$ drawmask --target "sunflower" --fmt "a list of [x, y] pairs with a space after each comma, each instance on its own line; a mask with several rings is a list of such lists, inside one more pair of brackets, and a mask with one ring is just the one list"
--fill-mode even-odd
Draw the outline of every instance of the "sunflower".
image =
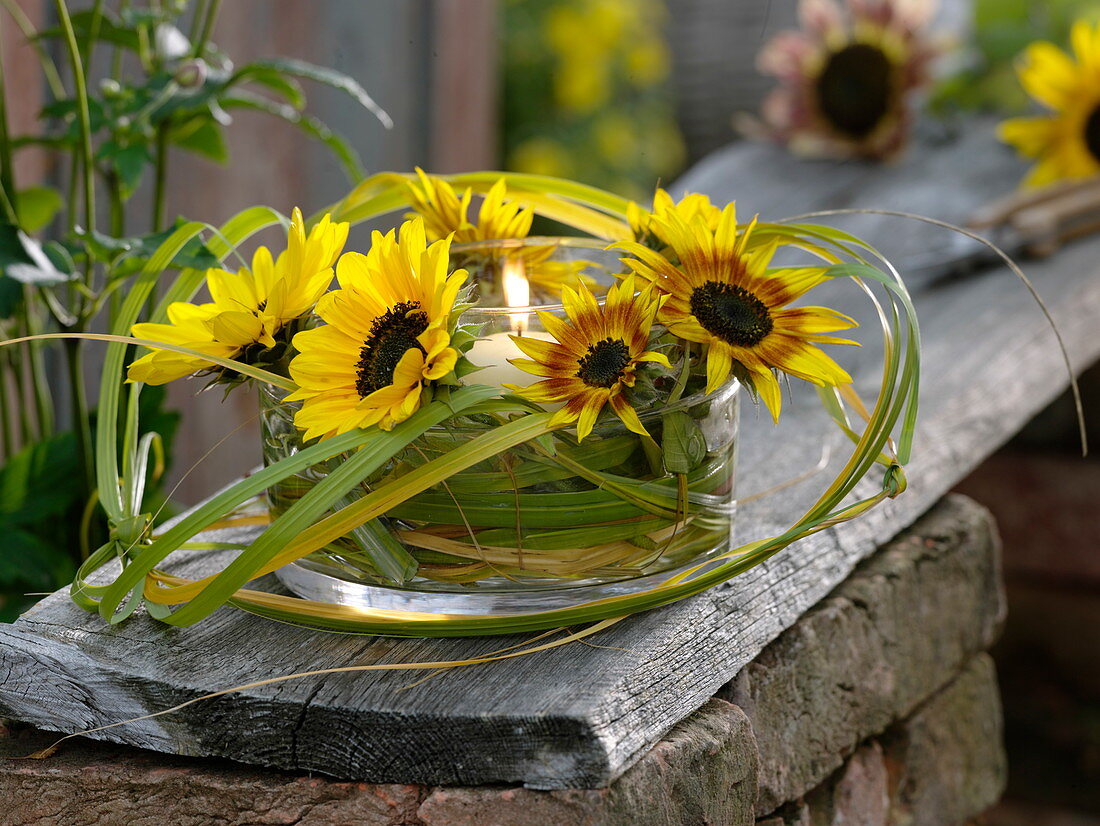
[[[475, 221], [470, 221], [470, 207], [474, 193], [472, 188], [466, 188], [460, 197], [448, 182], [416, 168], [418, 180], [408, 182], [411, 205], [415, 211], [406, 218], [418, 216], [423, 218], [428, 239], [433, 241], [452, 235], [454, 244], [470, 244], [497, 240], [526, 238], [530, 232], [534, 215], [532, 208], [523, 208], [506, 200], [507, 186], [503, 178], [497, 181], [484, 196]], [[560, 297], [562, 285], [583, 283], [591, 287], [595, 282], [580, 273], [587, 264], [582, 261], [565, 262], [549, 260], [556, 250], [552, 244], [508, 249], [507, 254], [522, 256], [526, 277], [537, 297]], [[502, 291], [495, 282], [499, 278], [500, 258], [506, 251], [495, 254], [487, 247], [484, 255], [466, 256], [456, 263], [482, 274], [483, 290], [494, 301]]]
[[450, 344], [456, 300], [467, 275], [464, 270], [449, 271], [449, 239], [427, 244], [424, 221], [418, 217], [403, 224], [398, 232], [374, 233], [369, 253], [346, 252], [335, 267], [339, 287], [319, 300], [316, 312], [326, 325], [298, 333], [292, 342], [299, 353], [290, 364], [290, 375], [300, 388], [286, 398], [304, 402], [294, 417], [306, 440], [337, 435], [356, 428], [376, 425], [387, 431], [410, 416], [421, 406], [426, 384], [443, 378], [452, 372], [459, 354]]
[[669, 211], [678, 213], [684, 221], [691, 223], [698, 215], [711, 230], [717, 226], [722, 211], [711, 202], [709, 197], [704, 194], [690, 193], [683, 196], [679, 202], [675, 202], [666, 190], [658, 188], [654, 195], [652, 211], [647, 211], [634, 202], [629, 203], [627, 209], [627, 218], [635, 240], [657, 250], [664, 248], [668, 245], [654, 234], [653, 219], [664, 217]]
[[767, 135], [788, 145], [796, 153], [817, 156], [887, 159], [903, 149], [910, 128], [909, 96], [930, 81], [928, 67], [938, 51], [924, 31], [935, 4], [929, 0], [846, 0], [846, 15], [834, 0], [802, 0], [799, 9], [803, 30], [781, 32], [763, 48], [758, 58], [759, 71], [778, 78], [781, 85], [764, 100], [762, 114]]
[[671, 367], [665, 355], [648, 349], [653, 322], [665, 298], [649, 287], [635, 297], [635, 279], [629, 276], [609, 289], [603, 306], [584, 285], [575, 290], [563, 288], [563, 305], [568, 321], [546, 312], [539, 312], [540, 320], [556, 341], [518, 336], [512, 337], [519, 349], [531, 358], [509, 360], [518, 368], [545, 379], [526, 387], [505, 385], [527, 399], [542, 403], [565, 403], [551, 419], [551, 426], [577, 421], [579, 441], [589, 435], [599, 414], [608, 403], [630, 431], [647, 434], [636, 412], [625, 396], [625, 389], [634, 387], [637, 366], [648, 361]]
[[1052, 111], [1047, 115], [1006, 120], [1000, 127], [1000, 137], [1023, 154], [1039, 161], [1024, 180], [1025, 186], [1038, 187], [1062, 180], [1087, 178], [1100, 173], [1100, 27], [1079, 20], [1072, 28], [1071, 39], [1074, 58], [1048, 42], [1037, 42], [1028, 47], [1018, 68], [1021, 84], [1034, 99]]
[[417, 166], [418, 182], [408, 182], [411, 205], [415, 211], [405, 218], [420, 216], [424, 219], [426, 235], [430, 241], [439, 240], [453, 234], [454, 243], [467, 243], [488, 240], [526, 237], [530, 231], [533, 219], [533, 210], [521, 208], [505, 200], [507, 192], [504, 178], [498, 180], [484, 197], [475, 222], [469, 221], [469, 210], [473, 195], [472, 187], [465, 189], [460, 198], [450, 184], [441, 178], [429, 175]]
[[[349, 224], [332, 222], [328, 214], [306, 235], [301, 210], [294, 208], [286, 249], [275, 260], [266, 246], [256, 249], [250, 267], [243, 267], [235, 273], [216, 268], [207, 271], [205, 280], [214, 301], [198, 305], [178, 301], [168, 307], [169, 324], [138, 323], [131, 330], [135, 337], [179, 345], [218, 357], [243, 359], [252, 364], [274, 364], [284, 355], [293, 322], [308, 315], [331, 283], [334, 264], [346, 241]], [[161, 385], [211, 367], [208, 361], [168, 351], [153, 351], [129, 365], [129, 380]]]
[[638, 242], [622, 242], [613, 246], [635, 256], [623, 259], [624, 265], [668, 296], [657, 317], [676, 337], [706, 346], [707, 392], [712, 392], [729, 379], [735, 361], [741, 365], [777, 421], [782, 403], [776, 369], [819, 385], [836, 385], [852, 381], [848, 374], [813, 343], [856, 344], [821, 334], [855, 327], [855, 321], [826, 307], [786, 307], [828, 277], [824, 268], [794, 268], [767, 270], [778, 242], [752, 243], [755, 221], [739, 232], [733, 203], [723, 209], [717, 226], [711, 229], [701, 215], [687, 222], [676, 210], [652, 219], [657, 234], [668, 242], [671, 255], [678, 263]]

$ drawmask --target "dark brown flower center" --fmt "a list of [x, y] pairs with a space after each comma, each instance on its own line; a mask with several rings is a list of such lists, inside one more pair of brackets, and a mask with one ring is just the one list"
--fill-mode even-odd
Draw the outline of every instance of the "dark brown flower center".
[[369, 335], [360, 351], [360, 356], [357, 366], [356, 389], [362, 399], [377, 390], [392, 384], [395, 369], [403, 355], [412, 348], [425, 352], [416, 339], [428, 326], [428, 314], [420, 310], [421, 303], [414, 301], [399, 303], [374, 320]]
[[609, 337], [589, 346], [587, 353], [578, 360], [579, 368], [575, 375], [588, 385], [593, 387], [610, 388], [620, 379], [631, 360], [628, 345], [621, 339], [613, 339]]
[[865, 138], [875, 129], [889, 110], [893, 93], [891, 61], [879, 48], [865, 44], [851, 44], [831, 54], [816, 82], [818, 105], [822, 115], [834, 128], [854, 138]]
[[752, 293], [738, 286], [726, 283], [709, 281], [693, 291], [690, 300], [690, 307], [692, 314], [704, 329], [727, 343], [744, 347], [751, 347], [765, 338], [773, 330], [773, 322], [766, 305]]
[[1084, 128], [1084, 140], [1086, 147], [1095, 160], [1100, 161], [1100, 106], [1096, 106], [1092, 111], [1086, 120]]

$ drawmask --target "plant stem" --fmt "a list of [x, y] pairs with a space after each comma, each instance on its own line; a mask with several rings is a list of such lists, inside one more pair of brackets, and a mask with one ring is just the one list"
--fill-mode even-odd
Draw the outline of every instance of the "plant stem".
[[[82, 342], [78, 339], [64, 339], [70, 387], [72, 395], [72, 426], [77, 435], [78, 441], [80, 467], [86, 493], [82, 500], [89, 498], [95, 488], [91, 429], [88, 405], [83, 376], [83, 361]], [[73, 332], [81, 332], [77, 329], [72, 329]]]
[[[81, 136], [81, 151], [85, 229], [88, 233], [95, 229], [94, 171], [90, 119], [88, 98], [83, 66], [72, 24], [64, 0], [55, 0], [55, 5], [68, 50], [76, 93]], [[88, 255], [85, 266], [85, 281], [90, 287], [92, 261]]]
[[14, 453], [10, 429], [11, 417], [9, 407], [10, 395], [7, 391], [7, 371], [4, 365], [7, 360], [7, 353], [0, 360], [0, 432], [0, 443], [5, 461], [11, 458]]
[[[76, 94], [81, 137], [80, 152], [82, 187], [84, 206], [85, 231], [91, 233], [96, 227], [95, 213], [94, 168], [89, 106], [83, 65], [69, 13], [63, 0], [55, 0], [55, 6], [68, 51]], [[72, 398], [72, 426], [78, 437], [80, 464], [87, 499], [95, 489], [90, 418], [83, 374], [82, 343], [76, 339], [67, 339], [65, 345]], [[84, 284], [91, 289], [94, 265], [91, 254], [85, 254]], [[84, 322], [82, 317], [78, 324], [81, 328]]]
[[15, 0], [0, 0], [0, 3], [10, 15], [20, 29], [26, 43], [30, 45], [36, 52], [39, 58], [46, 81], [54, 98], [59, 100], [65, 97], [64, 87], [55, 64], [42, 42], [37, 36], [37, 32], [34, 26]]
[[[40, 433], [43, 439], [51, 435], [54, 429], [53, 412], [53, 402], [47, 378], [46, 367], [43, 357], [44, 350], [42, 341], [31, 342], [30, 354], [31, 360], [31, 377], [35, 395], [35, 402]], [[40, 319], [38, 303], [34, 288], [26, 287], [24, 300], [27, 311], [28, 331], [32, 334], [39, 334], [43, 332], [43, 326]]]
[[89, 21], [88, 32], [85, 42], [84, 51], [84, 75], [86, 81], [89, 76], [91, 70], [92, 58], [95, 44], [97, 40], [102, 16], [103, 0], [95, 0], [91, 10], [91, 17]]
[[5, 75], [3, 71], [2, 50], [0, 48], [0, 189], [4, 194], [2, 205], [5, 219], [12, 224], [18, 224], [16, 196], [12, 154], [7, 121]]
[[189, 40], [195, 45], [200, 34], [200, 29], [205, 19], [206, 0], [197, 0], [191, 25], [189, 35]]
[[[19, 419], [19, 432], [23, 446], [32, 443], [35, 439], [35, 433], [31, 423], [29, 399], [27, 395], [28, 385], [26, 366], [26, 359], [30, 343], [28, 342], [18, 348], [14, 348], [10, 355], [14, 383], [16, 391], [13, 395], [17, 400]], [[27, 333], [26, 319], [22, 318], [16, 333], [21, 336]], [[24, 306], [23, 313], [27, 312]]]
[[[66, 201], [67, 223], [67, 229], [70, 236], [74, 234], [77, 223], [78, 211], [77, 207], [79, 194], [80, 157], [75, 151], [70, 154], [70, 167]], [[72, 292], [70, 286], [69, 295]]]
[[0, 208], [3, 212], [4, 219], [12, 224], [17, 224], [18, 220], [15, 207], [8, 195], [7, 191], [0, 185]]
[[[123, 50], [121, 46], [115, 45], [112, 49], [112, 60], [111, 77], [117, 81], [121, 79], [122, 69]], [[118, 7], [117, 11], [120, 16], [127, 10], [130, 4], [128, 0], [121, 0]]]
[[156, 132], [155, 177], [153, 201], [152, 231], [157, 233], [163, 229], [166, 194], [167, 166], [168, 136], [168, 121], [158, 124]]
[[212, 33], [214, 25], [220, 6], [220, 0], [210, 0], [199, 39], [194, 44], [193, 56], [197, 58], [202, 56], [206, 45]]
[[125, 206], [121, 191], [121, 187], [118, 175], [113, 170], [109, 170], [105, 177], [110, 197], [110, 233], [115, 238], [123, 237], [125, 229]]

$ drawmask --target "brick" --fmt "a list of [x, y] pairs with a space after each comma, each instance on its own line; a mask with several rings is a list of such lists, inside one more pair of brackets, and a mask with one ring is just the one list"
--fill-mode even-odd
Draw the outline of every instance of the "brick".
[[1003, 792], [1007, 773], [1007, 762], [1004, 751], [1001, 708], [993, 661], [985, 654], [977, 657], [949, 687], [924, 704], [915, 715], [882, 739], [886, 762], [891, 772], [891, 807], [889, 823], [898, 826], [945, 826], [963, 823], [995, 804]]
[[[160, 826], [169, 821], [175, 826], [347, 826], [476, 826], [570, 824], [653, 826], [739, 826], [751, 822], [756, 790], [757, 755], [751, 731], [742, 710], [715, 698], [673, 730], [610, 789], [543, 792], [519, 788], [441, 788], [344, 782], [247, 768], [221, 761], [174, 758], [135, 749], [84, 740], [69, 741], [53, 756], [45, 760], [10, 761], [0, 773], [0, 795], [6, 804], [0, 815], [1, 826]], [[56, 735], [25, 729], [0, 734], [0, 757], [23, 756], [54, 742]]]
[[[412, 823], [424, 792], [417, 786], [373, 785], [252, 769], [224, 762], [169, 757], [151, 752], [85, 740], [68, 741], [55, 755], [45, 760], [9, 761], [0, 775], [0, 823], [4, 826], [164, 826], [291, 826], [401, 826]], [[0, 757], [23, 756], [56, 740], [55, 734], [17, 729], [0, 740]]]
[[811, 791], [840, 767], [859, 745], [910, 714], [917, 705], [950, 681], [978, 653], [987, 649], [999, 632], [1005, 614], [996, 530], [988, 511], [967, 498], [953, 495], [916, 523], [911, 530], [863, 564], [842, 585], [783, 634], [718, 694], [743, 708], [752, 723], [761, 757], [760, 794], [755, 812], [761, 817]]
[[890, 778], [882, 748], [877, 741], [872, 741], [857, 750], [832, 780], [809, 794], [806, 800], [808, 826], [886, 826], [890, 807]]
[[741, 710], [716, 698], [678, 727], [610, 788], [598, 790], [540, 791], [524, 789], [436, 789], [418, 809], [419, 821], [427, 826], [543, 826], [550, 824], [597, 826], [740, 826], [751, 823], [756, 791], [757, 754], [748, 721]]
[[951, 683], [921, 706], [910, 718], [894, 725], [880, 737], [861, 745], [837, 772], [801, 800], [787, 804], [781, 812], [757, 822], [759, 826], [962, 826], [997, 801], [1004, 787], [1006, 769], [996, 680], [991, 659], [984, 654], [975, 657]]

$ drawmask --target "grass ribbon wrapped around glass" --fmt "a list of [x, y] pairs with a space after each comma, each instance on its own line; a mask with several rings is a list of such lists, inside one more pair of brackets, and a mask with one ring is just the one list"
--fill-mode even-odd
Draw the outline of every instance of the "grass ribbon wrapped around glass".
[[[80, 569], [72, 590], [74, 601], [116, 623], [141, 606], [169, 625], [190, 625], [227, 603], [275, 619], [330, 629], [395, 635], [452, 636], [543, 629], [622, 616], [695, 594], [759, 563], [802, 536], [856, 516], [901, 491], [916, 414], [919, 344], [914, 310], [896, 274], [876, 268], [873, 249], [848, 235], [820, 226], [739, 222], [736, 209], [692, 194], [677, 202], [660, 190], [649, 209], [574, 182], [524, 175], [477, 173], [438, 178], [419, 173], [374, 175], [322, 215], [307, 221], [298, 211], [288, 223], [287, 249], [276, 256], [262, 248], [239, 270], [183, 271], [145, 323], [136, 323], [165, 260], [208, 227], [193, 223], [178, 228], [141, 272], [109, 341], [97, 434], [100, 495], [112, 536]], [[159, 532], [140, 505], [147, 448], [136, 413], [142, 383], [162, 383], [197, 373], [221, 384], [258, 383], [262, 389], [266, 465]], [[782, 534], [731, 545], [732, 489], [738, 397], [746, 394], [780, 418], [780, 374], [814, 383], [829, 414], [854, 442], [854, 453], [814, 505]], [[867, 410], [846, 386], [852, 379], [821, 347], [856, 343], [837, 336], [856, 322], [801, 300], [816, 286], [832, 278], [855, 278], [881, 309], [886, 361], [879, 396]], [[160, 563], [209, 528], [230, 524], [245, 506], [266, 492], [271, 500], [270, 525], [215, 574], [193, 581], [163, 571]], [[281, 219], [257, 207], [212, 233], [207, 243], [223, 261], [253, 232]], [[345, 250], [348, 224], [410, 208], [398, 230], [374, 234], [365, 251]], [[528, 238], [536, 213], [586, 232], [588, 239]], [[279, 570], [296, 592], [325, 599], [303, 599], [247, 589], [249, 580]], [[864, 500], [850, 497], [856, 484], [875, 472], [880, 492]], [[807, 263], [777, 267], [772, 260], [783, 247], [800, 250]], [[119, 383], [130, 343], [148, 348]], [[117, 558], [122, 569], [107, 581], [91, 574]], [[205, 281], [214, 301], [189, 303]], [[332, 579], [347, 587], [317, 590]]]

